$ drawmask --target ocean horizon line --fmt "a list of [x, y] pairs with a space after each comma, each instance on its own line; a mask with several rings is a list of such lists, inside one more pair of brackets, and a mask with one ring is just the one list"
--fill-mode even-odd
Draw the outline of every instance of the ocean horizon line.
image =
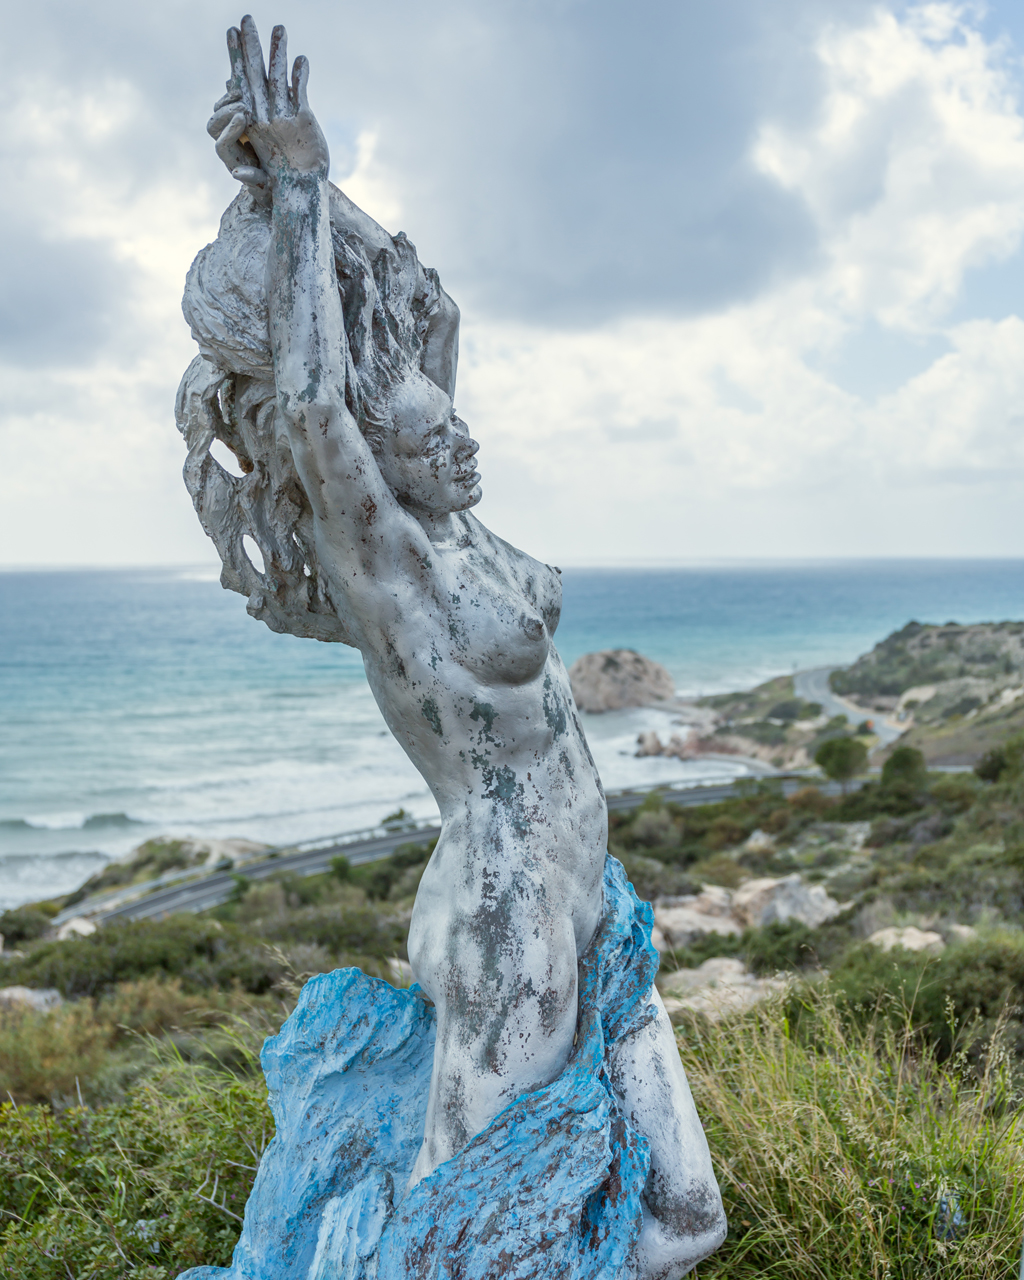
[[[818, 568], [830, 566], [940, 564], [1001, 564], [1024, 563], [1024, 554], [951, 555], [894, 554], [889, 555], [767, 556], [734, 556], [681, 558], [677, 557], [652, 557], [590, 560], [562, 559], [559, 568], [574, 570], [666, 569], [734, 568], [746, 569], [808, 566]], [[219, 577], [222, 565], [219, 560], [189, 561], [148, 561], [99, 564], [91, 563], [0, 563], [0, 574], [47, 573], [200, 572]]]

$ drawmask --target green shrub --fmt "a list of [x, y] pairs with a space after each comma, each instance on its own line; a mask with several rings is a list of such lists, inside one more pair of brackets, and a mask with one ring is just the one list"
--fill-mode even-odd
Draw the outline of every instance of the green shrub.
[[111, 1039], [111, 1026], [95, 1018], [91, 1006], [87, 1003], [42, 1013], [20, 1007], [0, 1010], [0, 1096], [13, 1098], [18, 1101], [48, 1102], [56, 1096], [74, 1099], [78, 1085], [96, 1073], [104, 1062]]
[[742, 954], [749, 968], [757, 975], [771, 974], [780, 971], [799, 968], [814, 961], [816, 954], [814, 943], [815, 932], [799, 921], [775, 922], [757, 929], [749, 929], [744, 932], [741, 947]]
[[927, 782], [927, 770], [923, 752], [908, 746], [896, 746], [882, 767], [881, 782], [883, 787], [890, 787], [899, 781], [915, 788], [923, 788]]
[[847, 782], [866, 767], [867, 759], [867, 750], [863, 743], [855, 738], [847, 737], [837, 737], [826, 740], [817, 750], [814, 757], [815, 761], [830, 778], [840, 782], [844, 790]]
[[[426, 843], [406, 843], [398, 846], [389, 857], [350, 869], [349, 881], [363, 890], [371, 901], [386, 901], [397, 895], [397, 890], [401, 887], [403, 891], [401, 896], [408, 896], [411, 879], [406, 873], [412, 870], [423, 872], [436, 844], [436, 840]], [[415, 892], [416, 877], [411, 892]]]
[[1016, 734], [1000, 746], [991, 749], [983, 755], [975, 766], [975, 773], [981, 780], [994, 783], [1020, 776], [1024, 759], [1024, 734]]
[[177, 915], [162, 921], [133, 921], [112, 923], [86, 938], [37, 944], [25, 958], [6, 968], [4, 981], [38, 987], [55, 987], [67, 998], [94, 997], [122, 982], [151, 976], [180, 978], [184, 991], [198, 991], [235, 984], [252, 993], [268, 992], [280, 976], [283, 969], [264, 946], [236, 926], [193, 915]]
[[290, 911], [260, 923], [260, 936], [270, 941], [282, 944], [289, 943], [316, 944], [326, 948], [331, 954], [346, 960], [369, 959], [385, 960], [394, 956], [404, 956], [408, 925], [406, 919], [383, 916], [373, 906], [345, 906], [330, 904]]
[[16, 946], [21, 943], [33, 941], [41, 937], [50, 927], [52, 918], [35, 904], [6, 910], [0, 917], [0, 934], [3, 938], [5, 947]]
[[1006, 934], [950, 946], [938, 958], [897, 948], [889, 953], [867, 943], [851, 950], [832, 971], [831, 981], [840, 1005], [860, 1019], [870, 1010], [901, 1020], [909, 1016], [913, 1027], [942, 1059], [949, 1057], [959, 1043], [974, 1055], [985, 1052], [998, 1026], [1002, 1025], [1002, 1042], [1018, 1056], [1024, 1055], [1024, 1022], [1019, 1009], [1024, 1001], [1024, 935]]
[[710, 850], [719, 850], [740, 843], [751, 833], [747, 824], [731, 814], [726, 813], [714, 818], [708, 827], [704, 842]]
[[[137, 1087], [124, 1102], [96, 1111], [76, 1107], [58, 1114], [38, 1106], [0, 1106], [0, 1210], [6, 1223], [0, 1236], [0, 1274], [26, 1280], [121, 1280], [126, 1274], [144, 1280], [170, 1280], [186, 1268], [202, 1264], [227, 1265], [237, 1238], [242, 1214], [260, 1156], [274, 1132], [263, 1080], [258, 1072], [246, 1078], [171, 1064]], [[240, 1047], [256, 1062], [251, 1046]]]
[[689, 874], [655, 859], [623, 850], [613, 851], [623, 864], [627, 877], [638, 897], [649, 902], [659, 897], [699, 893], [700, 886]]
[[931, 784], [929, 790], [931, 797], [945, 809], [953, 813], [967, 812], [978, 799], [978, 786], [973, 774], [952, 773], [942, 775]]

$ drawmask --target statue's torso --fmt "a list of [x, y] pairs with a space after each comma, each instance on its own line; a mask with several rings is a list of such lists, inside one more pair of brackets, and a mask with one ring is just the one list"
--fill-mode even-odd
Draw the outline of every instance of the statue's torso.
[[418, 926], [437, 913], [477, 913], [487, 895], [507, 889], [523, 901], [525, 914], [570, 916], [578, 950], [588, 944], [601, 911], [601, 885], [607, 838], [607, 813], [602, 787], [575, 708], [567, 675], [551, 638], [560, 613], [561, 589], [557, 572], [495, 538], [472, 517], [465, 517], [467, 546], [436, 549], [424, 573], [424, 590], [396, 603], [392, 616], [381, 618], [381, 641], [363, 650], [368, 680], [391, 729], [429, 785], [442, 813], [442, 835], [420, 887], [409, 948], [414, 948]]

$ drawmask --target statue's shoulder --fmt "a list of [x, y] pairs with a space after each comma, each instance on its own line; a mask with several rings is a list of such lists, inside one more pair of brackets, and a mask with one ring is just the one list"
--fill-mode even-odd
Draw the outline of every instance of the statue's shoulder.
[[544, 617], [549, 633], [553, 633], [558, 624], [562, 601], [561, 570], [539, 560], [496, 535], [470, 513], [465, 513], [463, 517], [469, 528], [477, 552], [491, 560], [509, 577], [513, 579], [526, 598], [537, 606]]

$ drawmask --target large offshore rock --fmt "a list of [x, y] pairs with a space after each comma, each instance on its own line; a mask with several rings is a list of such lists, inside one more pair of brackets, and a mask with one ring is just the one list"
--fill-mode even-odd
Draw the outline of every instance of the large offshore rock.
[[732, 908], [734, 916], [743, 924], [750, 927], [762, 927], [775, 922], [797, 921], [811, 928], [817, 927], [832, 919], [841, 912], [842, 906], [820, 885], [807, 886], [797, 873], [780, 879], [763, 878], [747, 881], [732, 894]]
[[573, 695], [580, 711], [597, 712], [644, 706], [673, 699], [675, 693], [674, 681], [665, 668], [631, 649], [617, 649], [585, 654], [572, 664], [569, 674]]

